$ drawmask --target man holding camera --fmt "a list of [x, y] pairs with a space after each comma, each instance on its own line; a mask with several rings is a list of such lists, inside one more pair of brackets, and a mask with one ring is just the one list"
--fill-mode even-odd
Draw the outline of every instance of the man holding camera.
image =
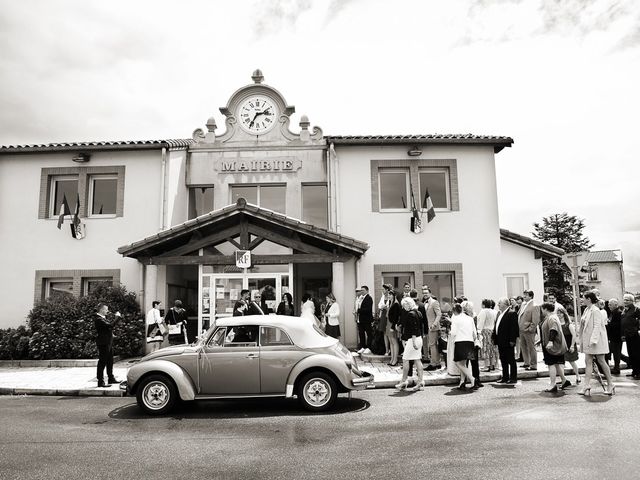
[[[97, 387], [102, 388], [108, 387], [112, 384], [119, 383], [113, 374], [113, 329], [115, 325], [121, 318], [120, 312], [116, 312], [113, 320], [106, 318], [109, 310], [107, 305], [100, 303], [97, 308], [97, 311], [94, 317], [94, 322], [97, 334], [96, 343], [99, 355], [97, 367]], [[108, 379], [106, 384], [104, 381], [103, 374], [106, 366]]]

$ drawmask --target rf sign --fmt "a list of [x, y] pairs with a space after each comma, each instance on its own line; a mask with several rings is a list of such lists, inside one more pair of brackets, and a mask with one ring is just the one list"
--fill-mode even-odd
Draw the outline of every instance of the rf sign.
[[236, 266], [243, 269], [251, 267], [251, 252], [247, 250], [238, 250], [235, 252], [236, 262]]

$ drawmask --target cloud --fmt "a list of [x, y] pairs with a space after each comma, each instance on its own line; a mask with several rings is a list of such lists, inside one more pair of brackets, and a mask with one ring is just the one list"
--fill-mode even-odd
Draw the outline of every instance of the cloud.
[[547, 35], [556, 35], [583, 40], [602, 32], [616, 32], [616, 38], [611, 46], [612, 50], [632, 48], [640, 46], [640, 3], [635, 0], [535, 0], [524, 2], [520, 0], [472, 0], [468, 8], [468, 16], [470, 20], [466, 29], [457, 42], [455, 46], [467, 46], [476, 42], [499, 43], [530, 37], [539, 37]]
[[269, 2], [259, 1], [254, 6], [254, 14], [251, 15], [255, 18], [253, 25], [254, 38], [258, 39], [262, 37], [277, 33], [284, 29], [289, 30], [296, 27], [302, 16], [313, 12], [314, 14], [324, 18], [320, 23], [325, 27], [334, 20], [339, 17], [342, 12], [358, 0], [332, 0], [321, 4], [308, 0], [277, 0]]

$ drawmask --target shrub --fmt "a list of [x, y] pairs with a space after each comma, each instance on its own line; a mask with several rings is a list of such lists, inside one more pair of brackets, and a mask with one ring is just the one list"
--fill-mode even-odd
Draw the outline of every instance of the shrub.
[[29, 358], [29, 338], [31, 335], [31, 331], [24, 326], [19, 326], [18, 328], [0, 329], [0, 360], [17, 360]]
[[88, 296], [79, 298], [70, 296], [48, 299], [34, 306], [27, 318], [31, 333], [28, 343], [29, 357], [35, 359], [84, 358], [97, 358], [97, 349], [95, 343], [96, 333], [94, 323], [95, 312], [99, 303], [104, 303], [109, 306], [110, 314], [120, 311], [123, 317], [114, 328], [114, 354], [125, 357], [139, 355], [143, 346], [144, 322], [134, 293], [128, 292], [124, 286], [111, 286], [106, 284], [97, 286]]

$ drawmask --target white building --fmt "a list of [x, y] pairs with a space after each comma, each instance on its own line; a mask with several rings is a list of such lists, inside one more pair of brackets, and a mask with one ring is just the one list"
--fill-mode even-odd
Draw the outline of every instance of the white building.
[[[220, 110], [225, 118], [225, 131], [219, 134], [214, 117], [189, 140], [75, 143], [0, 147], [0, 261], [7, 273], [0, 280], [0, 300], [4, 308], [0, 327], [20, 325], [35, 302], [54, 294], [84, 295], [98, 281], [120, 282], [137, 294], [146, 310], [155, 298], [170, 306], [179, 297], [204, 329], [214, 316], [227, 316], [241, 288], [257, 290], [272, 286], [276, 304], [285, 290], [293, 293], [296, 305], [305, 291], [321, 298], [332, 290], [342, 307], [343, 343], [355, 345], [356, 330], [351, 311], [356, 286], [367, 285], [378, 300], [382, 283], [428, 285], [441, 300], [463, 294], [479, 306], [480, 299], [519, 294], [526, 287], [542, 298], [542, 255], [560, 256], [563, 251], [499, 228], [494, 155], [514, 142], [509, 137], [464, 135], [366, 136], [326, 136], [303, 115], [297, 132], [290, 131], [290, 117], [294, 110], [277, 90], [264, 84], [262, 74], [256, 70], [252, 83], [237, 90]], [[79, 214], [86, 235], [81, 241], [70, 236], [69, 215], [61, 231], [55, 227], [64, 197], [73, 212], [79, 197]], [[428, 189], [437, 216], [429, 223], [423, 213], [423, 233], [411, 232], [411, 204], [420, 208]], [[238, 269], [234, 255], [237, 250], [251, 250], [252, 268]]]

